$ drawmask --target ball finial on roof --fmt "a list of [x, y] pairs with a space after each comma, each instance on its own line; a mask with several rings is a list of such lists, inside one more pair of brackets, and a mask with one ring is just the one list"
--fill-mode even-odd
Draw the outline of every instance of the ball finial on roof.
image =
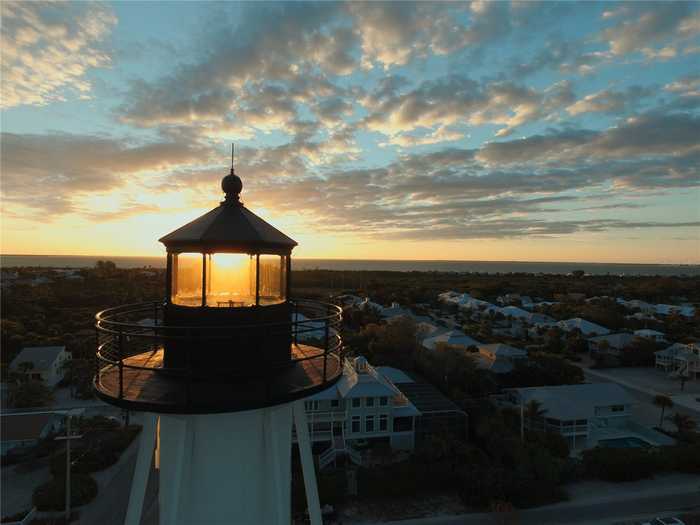
[[242, 190], [242, 182], [240, 178], [236, 175], [232, 167], [230, 173], [223, 178], [221, 183], [221, 187], [226, 196], [226, 201], [239, 201], [239, 195]]
[[222, 179], [221, 187], [225, 194], [225, 200], [228, 202], [239, 202], [239, 195], [242, 190], [242, 180], [235, 174], [234, 167], [234, 144], [232, 144], [231, 157], [231, 169], [229, 174]]

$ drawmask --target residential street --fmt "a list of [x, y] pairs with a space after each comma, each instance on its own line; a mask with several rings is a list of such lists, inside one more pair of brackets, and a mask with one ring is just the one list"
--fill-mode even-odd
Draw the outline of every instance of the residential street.
[[388, 522], [384, 525], [473, 525], [517, 523], [519, 525], [566, 525], [570, 524], [589, 525], [611, 525], [622, 520], [639, 520], [660, 515], [668, 515], [690, 510], [700, 510], [700, 477], [695, 482], [669, 487], [659, 479], [657, 489], [652, 493], [642, 492], [631, 497], [622, 499], [618, 494], [600, 498], [596, 501], [587, 500], [566, 502], [530, 510], [517, 512], [517, 520], [507, 521], [506, 516], [484, 513], [470, 514], [448, 517], [439, 517]]

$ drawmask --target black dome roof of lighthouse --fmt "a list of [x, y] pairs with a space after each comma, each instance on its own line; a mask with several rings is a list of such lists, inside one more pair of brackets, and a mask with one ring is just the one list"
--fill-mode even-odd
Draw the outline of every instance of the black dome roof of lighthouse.
[[247, 209], [240, 201], [238, 195], [243, 187], [239, 179], [233, 170], [222, 181], [222, 188], [226, 193], [226, 199], [216, 208], [159, 239], [169, 251], [220, 252], [269, 253], [288, 254], [297, 245], [295, 241]]

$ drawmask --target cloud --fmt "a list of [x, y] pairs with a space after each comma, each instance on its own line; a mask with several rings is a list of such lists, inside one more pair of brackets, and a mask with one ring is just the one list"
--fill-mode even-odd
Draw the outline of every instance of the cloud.
[[413, 90], [398, 94], [394, 91], [382, 97], [369, 97], [365, 102], [370, 113], [364, 122], [368, 129], [382, 133], [391, 137], [421, 128], [434, 128], [458, 124], [482, 125], [493, 124], [504, 126], [496, 135], [503, 136], [509, 134], [518, 126], [549, 117], [573, 101], [574, 96], [569, 82], [559, 82], [542, 91], [505, 81], [482, 84], [460, 75], [451, 75], [434, 80], [425, 81]]
[[661, 51], [650, 46], [670, 41], [674, 43], [680, 40], [692, 37], [700, 33], [700, 24], [695, 6], [689, 2], [651, 2], [636, 5], [638, 10], [628, 12], [623, 21], [602, 31], [600, 37], [608, 43], [611, 52], [615, 55], [623, 55], [635, 52], [643, 52], [650, 58], [658, 57], [667, 58], [671, 55], [675, 55], [675, 50], [669, 46], [664, 46]]
[[46, 134], [38, 135], [1, 133], [2, 151], [0, 166], [3, 176], [2, 193], [5, 204], [17, 204], [54, 215], [76, 211], [74, 200], [78, 195], [107, 193], [120, 187], [136, 174], [150, 172], [163, 172], [183, 165], [204, 163], [212, 160], [211, 153], [208, 148], [197, 144], [177, 142], [154, 142], [136, 145], [112, 138], [64, 134]]
[[[264, 3], [244, 5], [241, 19], [246, 23], [236, 23], [223, 17], [210, 31], [205, 40], [201, 56], [194, 63], [177, 66], [173, 73], [151, 82], [138, 81], [133, 84], [124, 102], [118, 109], [118, 114], [124, 122], [138, 126], [156, 126], [162, 124], [190, 124], [205, 120], [225, 120], [229, 111], [251, 102], [252, 84], [260, 88], [262, 98], [271, 84], [282, 82], [293, 84], [297, 96], [309, 96], [309, 90], [327, 88], [328, 81], [316, 69], [319, 64], [338, 73], [343, 73], [351, 66], [352, 56], [347, 52], [353, 37], [344, 26], [337, 24], [342, 5], [329, 3]], [[321, 82], [303, 82], [308, 75]]]
[[640, 104], [643, 99], [652, 96], [656, 91], [652, 86], [632, 86], [623, 91], [616, 91], [612, 89], [607, 89], [588, 95], [566, 108], [566, 110], [570, 115], [574, 116], [586, 113], [594, 113], [598, 112], [612, 114], [620, 114], [629, 111]]
[[609, 159], [642, 156], [662, 156], [681, 155], [700, 148], [700, 118], [690, 114], [658, 114], [651, 112], [646, 114], [628, 118], [615, 127], [603, 131], [581, 130], [564, 130], [541, 135], [533, 135], [527, 138], [515, 141], [489, 143], [480, 150], [477, 156], [479, 160], [491, 164], [504, 164], [524, 162], [545, 162], [573, 160], [584, 158]]
[[44, 105], [57, 100], [62, 100], [70, 94], [85, 98], [90, 96], [91, 84], [86, 75], [90, 69], [106, 67], [110, 65], [110, 56], [103, 48], [104, 42], [117, 22], [116, 17], [105, 3], [31, 2], [5, 1], [0, 4], [0, 16], [2, 20], [2, 30], [0, 34], [0, 47], [2, 55], [0, 75], [2, 91], [1, 107], [6, 108], [22, 105]]

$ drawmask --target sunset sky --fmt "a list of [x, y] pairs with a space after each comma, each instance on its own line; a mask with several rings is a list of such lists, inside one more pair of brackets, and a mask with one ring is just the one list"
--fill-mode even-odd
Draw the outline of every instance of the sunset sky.
[[219, 182], [229, 169], [231, 141], [237, 144], [236, 171], [243, 181], [242, 201], [250, 208], [300, 243], [294, 255], [320, 258], [498, 260], [700, 263], [700, 3], [482, 3], [231, 3], [181, 2], [53, 3], [2, 1], [1, 157], [2, 254], [158, 255], [164, 251], [157, 238], [216, 206], [222, 198]]

